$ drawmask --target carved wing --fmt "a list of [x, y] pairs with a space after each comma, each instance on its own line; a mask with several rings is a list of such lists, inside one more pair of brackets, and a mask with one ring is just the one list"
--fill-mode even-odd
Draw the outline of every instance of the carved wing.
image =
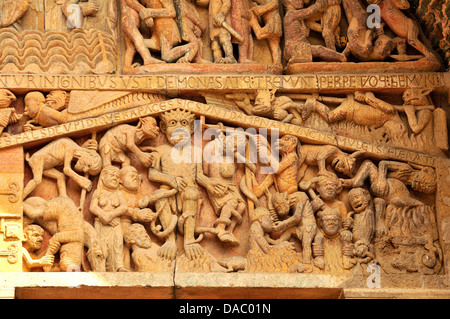
[[202, 93], [204, 94], [202, 94], [206, 101], [206, 104], [213, 106], [218, 107], [224, 108], [237, 111], [242, 112], [234, 102], [234, 101], [230, 99], [226, 99], [225, 96], [214, 94]]
[[105, 104], [113, 101], [130, 94], [130, 92], [124, 91], [109, 92], [101, 91], [71, 91], [70, 96], [69, 104], [67, 109], [68, 113], [77, 114], [85, 112], [98, 107]]

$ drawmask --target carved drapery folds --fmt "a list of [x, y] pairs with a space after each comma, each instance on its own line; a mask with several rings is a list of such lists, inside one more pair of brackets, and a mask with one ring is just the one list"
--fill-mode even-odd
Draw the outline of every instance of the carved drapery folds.
[[[20, 178], [1, 169], [0, 204], [13, 206], [15, 213], [0, 215], [1, 263], [21, 267], [23, 271], [168, 272], [241, 272], [336, 274], [360, 273], [377, 263], [385, 274], [443, 274], [449, 254], [445, 225], [448, 218], [445, 184], [448, 148], [446, 82], [439, 57], [433, 52], [414, 20], [406, 14], [409, 2], [385, 0], [379, 1], [216, 0], [24, 1], [0, 1], [2, 50], [0, 61], [0, 161], [12, 154], [22, 165]], [[371, 26], [367, 5], [377, 5], [382, 24]]]

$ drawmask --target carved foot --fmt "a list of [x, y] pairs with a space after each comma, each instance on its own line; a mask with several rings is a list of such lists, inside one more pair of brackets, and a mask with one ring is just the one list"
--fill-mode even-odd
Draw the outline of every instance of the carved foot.
[[165, 259], [174, 260], [176, 256], [177, 250], [176, 243], [171, 241], [163, 244], [158, 250], [157, 255], [162, 258]]
[[217, 235], [220, 241], [231, 244], [235, 246], [237, 246], [239, 245], [239, 241], [237, 240], [233, 234], [228, 231], [224, 230], [220, 231], [219, 232]]
[[314, 259], [314, 265], [319, 268], [323, 270], [325, 265], [324, 258], [323, 256], [319, 256]]

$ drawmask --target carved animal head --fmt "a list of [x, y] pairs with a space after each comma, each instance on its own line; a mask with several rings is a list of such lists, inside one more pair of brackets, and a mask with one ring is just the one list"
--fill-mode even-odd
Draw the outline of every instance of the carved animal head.
[[86, 255], [89, 262], [91, 266], [93, 271], [98, 272], [106, 272], [106, 265], [107, 251], [106, 247], [98, 242], [94, 242], [87, 252]]
[[300, 142], [299, 142], [298, 138], [292, 135], [286, 135], [281, 138], [275, 143], [275, 146], [281, 154], [288, 154], [296, 151], [297, 147]]
[[357, 151], [349, 155], [344, 153], [340, 153], [333, 159], [331, 163], [335, 170], [344, 174], [348, 176], [352, 177], [355, 169], [357, 157], [365, 153], [364, 151]]
[[289, 201], [289, 197], [288, 193], [283, 193], [275, 192], [272, 196], [272, 203], [277, 212], [280, 217], [286, 217], [289, 212], [290, 208]]
[[6, 89], [0, 89], [0, 108], [6, 108], [10, 106], [12, 104], [10, 103], [16, 100], [16, 99], [15, 95], [10, 91]]
[[100, 155], [96, 151], [89, 149], [81, 148], [75, 151], [74, 156], [77, 160], [75, 167], [76, 171], [87, 173], [92, 176], [99, 174], [102, 168], [102, 160]]
[[144, 134], [146, 138], [150, 138], [151, 139], [156, 138], [159, 132], [159, 128], [157, 124], [156, 119], [150, 116], [142, 118], [139, 119], [139, 123], [137, 127], [137, 129], [142, 131]]
[[402, 97], [404, 101], [405, 104], [420, 106], [418, 105], [424, 105], [431, 104], [431, 100], [429, 96], [429, 95], [433, 89], [425, 88], [409, 88], [404, 91], [404, 92]]
[[60, 90], [54, 90], [56, 91], [52, 91], [47, 95], [46, 100], [46, 105], [58, 111], [63, 109], [68, 105], [69, 95], [67, 92]]

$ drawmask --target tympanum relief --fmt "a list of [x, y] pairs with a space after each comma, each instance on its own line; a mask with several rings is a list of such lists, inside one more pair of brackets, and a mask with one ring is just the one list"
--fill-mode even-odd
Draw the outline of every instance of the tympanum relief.
[[[28, 272], [171, 272], [220, 272], [341, 274], [362, 273], [375, 263], [387, 274], [444, 274], [446, 250], [439, 225], [448, 216], [442, 203], [445, 192], [439, 182], [448, 152], [447, 114], [443, 96], [445, 77], [436, 72], [443, 66], [413, 18], [408, 15], [409, 1], [313, 0], [143, 0], [97, 1], [36, 0], [0, 1], [0, 36], [3, 47], [0, 61], [0, 133], [0, 162], [4, 160], [5, 168], [0, 168], [0, 205], [12, 205], [15, 213], [0, 214], [0, 260]], [[380, 9], [380, 23], [370, 24], [369, 4]], [[362, 72], [377, 72], [372, 79]]]

